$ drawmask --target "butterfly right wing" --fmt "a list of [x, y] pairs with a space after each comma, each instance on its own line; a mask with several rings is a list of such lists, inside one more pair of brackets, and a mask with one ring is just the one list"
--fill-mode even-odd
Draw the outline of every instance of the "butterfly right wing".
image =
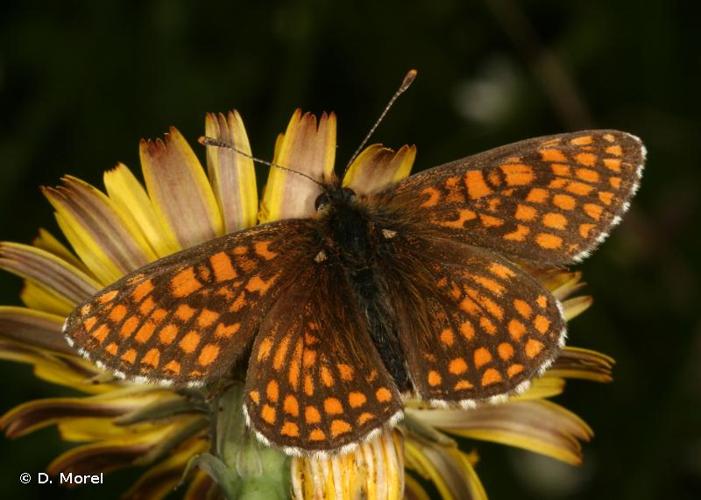
[[141, 381], [156, 381], [178, 385], [199, 385], [227, 374], [238, 359], [249, 347], [258, 326], [270, 307], [306, 264], [312, 263], [318, 245], [316, 223], [311, 220], [285, 220], [233, 233], [161, 259], [131, 273], [103, 290], [76, 308], [67, 319], [64, 329], [67, 342], [87, 358], [118, 376]]

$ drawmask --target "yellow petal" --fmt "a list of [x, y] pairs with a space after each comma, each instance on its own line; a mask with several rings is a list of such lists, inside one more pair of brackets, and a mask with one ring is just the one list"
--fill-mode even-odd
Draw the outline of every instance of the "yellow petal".
[[579, 296], [569, 299], [565, 300], [561, 303], [564, 311], [565, 320], [569, 321], [574, 318], [581, 314], [585, 311], [591, 306], [593, 301], [592, 297], [588, 296]]
[[20, 298], [25, 305], [29, 308], [66, 317], [75, 308], [75, 303], [69, 300], [43, 285], [28, 279], [20, 293]]
[[29, 308], [9, 306], [0, 306], [0, 335], [16, 342], [20, 342], [29, 346], [41, 349], [47, 349], [66, 354], [74, 354], [67, 344], [61, 332], [64, 316], [52, 314]]
[[182, 248], [188, 248], [223, 234], [223, 225], [220, 211], [210, 184], [200, 163], [192, 149], [177, 129], [171, 127], [164, 141], [159, 139], [155, 141], [140, 141], [140, 155], [143, 172], [148, 192], [161, 218], [167, 221]]
[[[223, 216], [224, 226], [224, 231], [228, 233], [240, 230], [254, 225], [257, 219], [258, 199], [254, 162], [249, 158], [225, 147], [207, 146], [207, 162], [209, 174], [219, 206]], [[251, 156], [251, 150], [248, 138], [241, 118], [238, 112], [234, 110], [226, 115], [209, 113], [206, 117], [205, 126], [205, 133], [208, 137], [223, 140]]]
[[106, 171], [103, 178], [106, 190], [110, 198], [125, 217], [129, 219], [133, 225], [137, 226], [157, 256], [162, 257], [177, 252], [180, 248], [173, 233], [165, 220], [159, 217], [144, 188], [128, 167], [120, 163], [113, 169]]
[[574, 347], [566, 346], [555, 361], [550, 369], [546, 373], [546, 377], [559, 377], [580, 379], [606, 383], [612, 380], [611, 374], [613, 366], [615, 362], [611, 357], [596, 351]]
[[[277, 141], [274, 159], [275, 164], [300, 172], [322, 183], [331, 183], [334, 177], [333, 168], [335, 159], [336, 137], [336, 118], [334, 114], [322, 114], [317, 127], [317, 118], [309, 113], [304, 114], [298, 109], [292, 116], [284, 136]], [[305, 177], [279, 168], [271, 167], [261, 203], [259, 222], [264, 223], [286, 218], [309, 217], [315, 213], [314, 202], [322, 191], [321, 187]]]
[[396, 152], [379, 144], [370, 146], [361, 152], [351, 165], [345, 175], [343, 181], [343, 186], [350, 188], [356, 193], [360, 195], [381, 191], [409, 175], [416, 156], [416, 146], [404, 146]]
[[51, 233], [40, 227], [38, 236], [32, 241], [32, 245], [47, 251], [61, 258], [76, 267], [87, 273], [91, 274], [83, 262], [55, 237]]

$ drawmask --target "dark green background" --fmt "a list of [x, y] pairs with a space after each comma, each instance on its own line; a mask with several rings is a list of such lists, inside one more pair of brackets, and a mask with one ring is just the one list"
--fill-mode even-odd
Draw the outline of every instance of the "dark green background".
[[[615, 384], [572, 383], [560, 401], [585, 418], [596, 429], [596, 439], [585, 447], [585, 467], [577, 470], [497, 446], [477, 444], [483, 460], [477, 468], [492, 498], [698, 498], [701, 493], [701, 329], [699, 318], [699, 186], [701, 163], [699, 14], [692, 1], [480, 1], [436, 0], [430, 2], [295, 2], [253, 6], [254, 2], [117, 1], [3, 2], [0, 26], [0, 239], [29, 242], [39, 225], [55, 228], [49, 205], [41, 197], [36, 186], [55, 183], [66, 172], [100, 185], [102, 172], [120, 161], [137, 168], [137, 140], [157, 136], [173, 124], [192, 140], [202, 132], [204, 111], [241, 110], [256, 154], [270, 159], [276, 133], [282, 130], [295, 106], [314, 112], [336, 110], [339, 120], [338, 162], [343, 165], [408, 68], [418, 68], [419, 78], [380, 128], [375, 139], [393, 147], [412, 142], [418, 146], [417, 168], [427, 167], [522, 138], [595, 126], [625, 129], [643, 138], [650, 153], [641, 189], [623, 223], [601, 249], [581, 266], [596, 305], [571, 326], [571, 343], [604, 351], [616, 357]], [[0, 497], [110, 497], [125, 489], [135, 474], [130, 472], [108, 476], [107, 485], [70, 492], [18, 485], [19, 472], [38, 472], [63, 448], [52, 429], [12, 442], [0, 437]], [[2, 362], [0, 369], [0, 411], [29, 399], [59, 394], [58, 388], [34, 380], [27, 367]], [[0, 303], [16, 304], [20, 281], [4, 274], [0, 279]]]

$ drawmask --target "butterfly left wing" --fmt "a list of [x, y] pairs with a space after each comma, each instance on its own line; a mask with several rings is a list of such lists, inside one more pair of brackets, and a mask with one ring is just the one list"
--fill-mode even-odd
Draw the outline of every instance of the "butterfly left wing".
[[546, 264], [569, 264], [583, 259], [607, 236], [610, 229], [619, 222], [638, 186], [645, 157], [645, 149], [639, 139], [627, 133], [613, 130], [592, 130], [535, 138], [504, 146], [415, 174], [375, 197], [373, 202], [387, 210], [396, 212], [401, 218], [426, 223], [434, 231], [448, 238], [497, 251], [518, 258]]
[[516, 265], [490, 251], [436, 238], [427, 239], [399, 233], [391, 240], [392, 248], [379, 265], [394, 307], [398, 334], [406, 358], [407, 368], [418, 396], [434, 405], [460, 404], [467, 408], [491, 398], [499, 399], [508, 394], [524, 390], [532, 379], [549, 366], [565, 343], [565, 322], [560, 305], [555, 297], [532, 277]]
[[330, 258], [306, 271], [271, 310], [255, 341], [246, 379], [244, 407], [250, 424], [260, 439], [282, 448], [286, 453], [297, 455], [347, 451], [358, 443], [372, 436], [384, 425], [393, 425], [402, 415], [402, 404], [398, 390], [384, 366], [367, 330], [367, 322], [356, 303], [353, 292], [341, 267]]

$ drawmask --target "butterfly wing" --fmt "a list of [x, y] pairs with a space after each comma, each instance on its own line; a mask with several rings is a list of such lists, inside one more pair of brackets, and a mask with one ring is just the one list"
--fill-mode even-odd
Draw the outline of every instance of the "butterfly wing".
[[236, 361], [249, 346], [262, 317], [284, 290], [284, 284], [292, 282], [306, 259], [313, 263], [316, 229], [314, 222], [307, 220], [286, 220], [236, 232], [159, 260], [126, 276], [76, 308], [66, 321], [64, 331], [67, 341], [86, 357], [116, 374], [130, 379], [168, 383], [196, 385], [215, 379], [229, 372]]
[[559, 303], [541, 284], [513, 263], [489, 251], [437, 238], [425, 239], [400, 234], [392, 240], [394, 248], [386, 253], [382, 265], [386, 285], [394, 306], [398, 334], [413, 384], [420, 397], [435, 405], [460, 404], [468, 408], [479, 402], [525, 389], [531, 379], [547, 368], [557, 355], [565, 340], [565, 323]]
[[399, 213], [401, 217], [430, 224], [434, 231], [470, 244], [491, 249], [520, 258], [548, 264], [566, 264], [578, 261], [587, 256], [607, 235], [609, 230], [620, 220], [638, 186], [646, 151], [639, 139], [627, 133], [611, 130], [593, 130], [529, 139], [472, 156], [416, 174], [377, 196], [375, 202]]
[[402, 416], [402, 407], [398, 390], [384, 366], [367, 330], [367, 322], [357, 305], [345, 273], [337, 263], [326, 261], [308, 269], [273, 307], [262, 325], [253, 348], [246, 379], [245, 407], [249, 422], [261, 440], [280, 446], [287, 454], [320, 453], [331, 451], [347, 451], [357, 443], [370, 436], [385, 424], [392, 424]]

